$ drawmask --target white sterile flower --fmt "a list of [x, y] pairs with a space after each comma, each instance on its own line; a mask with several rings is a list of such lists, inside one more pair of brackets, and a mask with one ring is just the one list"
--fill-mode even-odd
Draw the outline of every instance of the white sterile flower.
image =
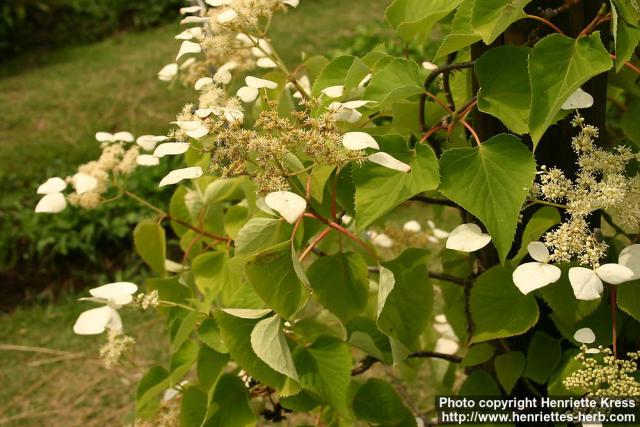
[[425, 70], [430, 71], [436, 70], [438, 67], [437, 65], [433, 63], [428, 61], [424, 61], [422, 64], [422, 66]]
[[346, 225], [350, 224], [353, 219], [350, 215], [346, 214], [343, 214], [341, 218], [341, 222]]
[[299, 5], [299, 0], [283, 0], [283, 3], [292, 7], [295, 8]]
[[216, 72], [213, 77], [213, 81], [219, 84], [226, 85], [230, 83], [233, 77], [230, 71], [237, 67], [237, 63], [232, 61], [226, 63], [219, 68]]
[[168, 185], [172, 185], [187, 179], [195, 179], [200, 177], [203, 175], [203, 171], [201, 167], [189, 167], [185, 168], [174, 170], [168, 173], [159, 183], [159, 187], [163, 187]]
[[35, 208], [35, 213], [58, 213], [65, 209], [67, 204], [65, 197], [62, 193], [57, 192], [44, 195], [37, 204]]
[[373, 73], [369, 73], [362, 79], [358, 85], [358, 88], [364, 88], [371, 80], [373, 75], [371, 74]]
[[164, 266], [165, 266], [165, 270], [169, 272], [176, 273], [180, 272], [184, 270], [184, 265], [182, 264], [169, 259], [165, 259]]
[[627, 267], [632, 270], [633, 274], [632, 280], [640, 279], [640, 244], [635, 244], [627, 247], [622, 250], [619, 256], [618, 263], [622, 265]]
[[201, 27], [195, 27], [184, 30], [173, 38], [181, 40], [190, 40], [194, 38], [198, 38], [202, 37], [203, 33], [203, 31]]
[[242, 110], [229, 108], [224, 108], [220, 110], [227, 121], [227, 122], [231, 123], [238, 122], [242, 122], [244, 118], [244, 113]]
[[164, 141], [168, 138], [165, 136], [143, 135], [136, 139], [136, 143], [145, 151], [153, 151], [156, 146], [158, 142]]
[[410, 165], [409, 165], [398, 160], [389, 154], [385, 152], [378, 152], [368, 156], [367, 159], [372, 162], [380, 165], [384, 167], [404, 173], [408, 173], [411, 169]]
[[180, 394], [180, 389], [181, 389], [188, 384], [188, 380], [184, 380], [179, 383], [180, 388], [174, 386], [165, 390], [163, 394], [162, 401], [165, 402], [172, 400]]
[[75, 333], [81, 335], [88, 335], [101, 334], [107, 329], [117, 332], [122, 331], [122, 323], [117, 310], [123, 306], [130, 303], [133, 299], [133, 295], [137, 290], [137, 285], [129, 282], [117, 282], [90, 289], [91, 298], [81, 298], [81, 300], [88, 300], [104, 304], [105, 306], [88, 310], [82, 313], [77, 319], [73, 328]]
[[450, 233], [441, 229], [438, 228], [432, 220], [428, 220], [427, 223], [433, 234], [433, 236], [436, 240], [445, 239], [449, 237]]
[[236, 11], [232, 9], [229, 8], [218, 15], [217, 19], [219, 24], [226, 24], [231, 22], [237, 19], [238, 15]]
[[200, 44], [186, 40], [182, 43], [178, 53], [176, 57], [176, 61], [177, 60], [184, 55], [189, 54], [200, 53], [202, 49], [201, 48]]
[[512, 278], [515, 284], [521, 292], [525, 295], [535, 290], [556, 282], [561, 278], [561, 270], [556, 266], [548, 264], [550, 258], [550, 254], [545, 244], [541, 242], [531, 242], [527, 247], [529, 254], [536, 261], [519, 265], [512, 274]]
[[250, 47], [254, 45], [253, 39], [251, 37], [244, 33], [238, 33], [236, 36], [236, 40], [240, 42], [241, 42], [244, 47]]
[[328, 106], [328, 110], [336, 113], [334, 117], [336, 121], [352, 123], [356, 123], [362, 118], [362, 114], [354, 108], [347, 108], [344, 103], [337, 102], [333, 102]]
[[576, 331], [573, 336], [574, 340], [580, 343], [586, 344], [590, 344], [594, 342], [595, 342], [596, 338], [595, 334], [592, 329], [588, 328], [581, 328]]
[[591, 95], [580, 88], [579, 88], [569, 96], [569, 97], [564, 103], [561, 108], [564, 110], [570, 110], [588, 108], [592, 107], [594, 103], [594, 99]]
[[434, 330], [444, 337], [449, 338], [457, 342], [457, 337], [451, 325], [444, 314], [439, 315], [435, 316], [435, 321], [433, 325]]
[[305, 199], [297, 194], [286, 191], [276, 191], [268, 194], [265, 198], [265, 202], [268, 207], [277, 212], [289, 223], [292, 224], [296, 222], [301, 215], [306, 211], [307, 203]]
[[200, 108], [196, 110], [195, 109], [195, 114], [200, 118], [205, 118], [212, 114], [214, 110], [215, 109], [209, 108]]
[[99, 142], [113, 142], [114, 140], [114, 135], [108, 132], [97, 132], [95, 135], [95, 139]]
[[172, 142], [170, 143], [162, 143], [154, 150], [153, 155], [157, 158], [161, 158], [167, 155], [177, 155], [184, 154], [189, 149], [190, 145], [189, 143], [181, 142]]
[[205, 3], [211, 6], [216, 7], [227, 5], [229, 5], [231, 4], [233, 0], [206, 0]]
[[279, 86], [277, 83], [272, 81], [251, 76], [247, 76], [245, 79], [245, 82], [248, 87], [259, 89], [265, 88], [266, 89], [275, 89]]
[[403, 225], [403, 228], [405, 231], [412, 232], [416, 233], [421, 231], [422, 229], [422, 225], [421, 227], [420, 223], [415, 220], [410, 220]]
[[196, 6], [192, 6], [180, 8], [179, 12], [184, 15], [185, 14], [198, 13], [202, 9], [201, 6], [195, 5]]
[[367, 235], [373, 244], [380, 247], [385, 248], [389, 248], [393, 247], [394, 242], [387, 234], [383, 233], [379, 233], [375, 231], [367, 231]]
[[213, 85], [214, 81], [213, 78], [209, 77], [202, 77], [195, 82], [194, 86], [195, 90], [199, 91], [207, 87], [208, 86]]
[[457, 352], [459, 348], [459, 344], [457, 341], [447, 337], [442, 337], [437, 340], [435, 348], [435, 352], [447, 354], [453, 354]]
[[136, 161], [137, 165], [146, 167], [155, 166], [159, 165], [159, 158], [153, 155], [146, 154], [142, 154], [137, 156]]
[[199, 23], [197, 24], [205, 23], [209, 22], [210, 18], [207, 16], [189, 16], [185, 18], [183, 18], [180, 22], [181, 25], [190, 24]]
[[190, 137], [197, 139], [201, 138], [208, 134], [209, 130], [201, 121], [197, 120], [187, 120], [185, 121], [177, 121], [172, 123], [176, 124]]
[[239, 89], [236, 94], [241, 101], [245, 103], [251, 103], [255, 101], [258, 97], [259, 93], [258, 89], [246, 86], [244, 86]]
[[[271, 55], [272, 53], [272, 49], [269, 43], [266, 39], [257, 39], [257, 44], [259, 46], [254, 46], [252, 49], [252, 54], [258, 58], [266, 57], [267, 55]], [[253, 44], [256, 44], [256, 42], [253, 42]]]
[[113, 135], [113, 140], [116, 141], [132, 142], [136, 139], [135, 138], [130, 132], [123, 131], [119, 132], [118, 132]]
[[44, 183], [39, 186], [37, 190], [37, 194], [46, 194], [59, 193], [65, 190], [67, 184], [61, 177], [57, 177], [50, 178]]
[[332, 86], [321, 90], [321, 93], [330, 98], [338, 98], [343, 96], [345, 87], [342, 85], [338, 85], [336, 86]]
[[76, 173], [72, 178], [72, 182], [77, 194], [83, 194], [92, 191], [96, 189], [98, 185], [97, 179], [92, 176], [85, 173]]
[[364, 132], [350, 132], [343, 135], [342, 144], [346, 149], [351, 150], [363, 150], [367, 148], [371, 148], [377, 150], [380, 148], [378, 144], [374, 138], [370, 135]]
[[277, 68], [277, 64], [271, 59], [267, 57], [262, 57], [264, 58], [259, 58], [256, 63], [256, 65], [260, 68], [270, 69], [271, 68]]
[[[311, 84], [311, 83], [307, 75], [303, 75], [303, 76], [297, 79], [298, 84], [306, 93], [310, 93], [312, 91]], [[292, 96], [297, 99], [302, 99], [303, 97], [302, 93], [300, 91], [296, 91]], [[290, 87], [294, 87], [296, 86], [292, 84], [294, 83], [289, 83]]]
[[446, 243], [446, 248], [466, 252], [474, 252], [484, 247], [489, 244], [491, 240], [491, 236], [482, 232], [481, 228], [476, 224], [472, 223], [466, 223], [455, 228], [450, 234]]
[[634, 274], [631, 269], [621, 264], [610, 263], [599, 266], [595, 269], [591, 269], [582, 267], [574, 267], [569, 270], [569, 280], [573, 289], [576, 298], [582, 300], [592, 300], [599, 299], [603, 290], [603, 282], [616, 285], [633, 280]]

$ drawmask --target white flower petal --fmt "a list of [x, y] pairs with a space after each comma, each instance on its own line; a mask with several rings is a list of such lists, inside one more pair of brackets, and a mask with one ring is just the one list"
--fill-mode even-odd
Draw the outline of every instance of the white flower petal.
[[254, 45], [254, 43], [251, 37], [244, 33], [238, 33], [235, 39], [242, 43], [243, 47], [249, 47]]
[[513, 281], [520, 291], [526, 295], [535, 290], [556, 282], [561, 278], [561, 269], [555, 266], [540, 262], [531, 262], [520, 265], [516, 268], [512, 275]]
[[201, 118], [205, 118], [212, 114], [214, 109], [208, 108], [204, 109], [197, 109], [195, 112], [196, 115]]
[[227, 9], [218, 15], [217, 19], [220, 24], [226, 24], [231, 22], [237, 19], [238, 15], [236, 11], [232, 9]]
[[246, 85], [251, 88], [260, 89], [264, 88], [269, 89], [276, 89], [278, 86], [278, 84], [272, 81], [251, 76], [247, 76], [245, 79]]
[[79, 194], [83, 194], [95, 190], [97, 187], [98, 183], [97, 179], [92, 176], [85, 173], [78, 173], [73, 176], [72, 181], [74, 187], [78, 195]]
[[154, 150], [153, 155], [159, 158], [166, 156], [175, 156], [186, 153], [189, 149], [190, 145], [188, 142], [166, 142], [161, 144]]
[[247, 319], [259, 319], [272, 312], [272, 309], [245, 309], [223, 308], [222, 311], [232, 316]]
[[181, 24], [191, 24], [196, 23], [200, 24], [202, 23], [206, 23], [210, 21], [210, 18], [206, 16], [188, 16], [180, 21]]
[[244, 114], [243, 111], [235, 109], [226, 108], [223, 112], [224, 114], [225, 119], [230, 123], [238, 122], [242, 122], [244, 118]]
[[459, 348], [459, 343], [451, 338], [442, 337], [437, 340], [436, 345], [434, 351], [439, 353], [448, 354], [453, 354], [457, 352]]
[[428, 61], [424, 61], [422, 64], [422, 66], [425, 70], [430, 71], [436, 70], [438, 67], [437, 65], [433, 63]]
[[233, 77], [230, 71], [227, 69], [219, 68], [214, 75], [213, 80], [217, 83], [222, 85], [226, 85], [230, 83]]
[[115, 330], [121, 330], [122, 326], [120, 318], [116, 310], [108, 306], [101, 307], [88, 310], [80, 314], [73, 327], [74, 332], [79, 335], [95, 335], [103, 333], [107, 327], [113, 328]]
[[256, 64], [258, 67], [268, 69], [273, 68], [277, 68], [277, 64], [271, 59], [266, 57], [262, 58], [259, 58]]
[[178, 64], [176, 63], [172, 63], [164, 66], [158, 73], [158, 79], [162, 81], [169, 81], [171, 80], [177, 75], [178, 71]]
[[181, 264], [177, 262], [173, 261], [169, 259], [165, 259], [165, 264], [164, 262], [165, 269], [169, 272], [176, 273], [180, 272], [184, 270], [184, 266]]
[[184, 55], [188, 54], [199, 53], [201, 52], [201, 48], [200, 44], [189, 41], [183, 41], [183, 42], [176, 57], [176, 61], [177, 60]]
[[343, 107], [351, 109], [355, 109], [360, 108], [372, 102], [373, 101], [358, 100], [355, 100], [351, 101], [345, 102], [341, 104]]
[[171, 123], [177, 124], [180, 128], [181, 130], [186, 131], [192, 131], [198, 129], [202, 124], [203, 123], [199, 120], [186, 120], [182, 121], [176, 121]]
[[100, 142], [113, 142], [114, 140], [114, 135], [110, 133], [106, 132], [97, 132], [95, 135], [95, 139]]
[[375, 245], [384, 248], [389, 248], [393, 247], [394, 243], [392, 239], [387, 235], [383, 233], [379, 233], [381, 234], [374, 234], [372, 238], [371, 237], [371, 242]]
[[230, 5], [232, 2], [232, 0], [206, 0], [205, 3], [211, 6], [216, 7], [222, 6], [225, 5]]
[[575, 341], [585, 344], [590, 344], [594, 342], [595, 342], [596, 338], [595, 334], [592, 329], [588, 328], [581, 328], [575, 332], [573, 337]]
[[633, 274], [632, 280], [640, 279], [640, 244], [635, 244], [627, 247], [623, 249], [620, 253], [618, 262], [632, 270]]
[[594, 270], [582, 267], [574, 267], [569, 270], [568, 276], [576, 298], [582, 300], [592, 300], [599, 299], [601, 294], [603, 291], [603, 284], [602, 282]]
[[45, 195], [39, 201], [35, 208], [35, 213], [58, 213], [65, 209], [67, 203], [65, 198], [62, 193], [51, 193]]
[[368, 148], [379, 150], [379, 146], [375, 139], [370, 135], [364, 132], [350, 132], [343, 135], [342, 141], [342, 145], [349, 150], [362, 150]]
[[455, 228], [448, 237], [446, 244], [446, 248], [465, 252], [471, 252], [479, 250], [489, 244], [491, 240], [491, 236], [482, 232], [481, 228], [477, 224], [467, 223], [468, 224], [463, 224]]
[[114, 298], [120, 295], [133, 295], [138, 289], [137, 285], [133, 283], [129, 282], [116, 282], [108, 284], [93, 288], [88, 291], [92, 296], [109, 300]]
[[159, 165], [159, 158], [152, 155], [146, 154], [140, 154], [136, 159], [136, 161], [137, 165], [141, 166], [150, 167]]
[[363, 88], [369, 83], [372, 78], [372, 75], [373, 74], [369, 73], [362, 79], [358, 85], [358, 88]]
[[158, 142], [166, 141], [167, 137], [165, 136], [143, 135], [136, 139], [136, 143], [145, 151], [149, 151], [153, 150], [156, 146]]
[[564, 110], [572, 110], [576, 109], [589, 108], [593, 106], [594, 100], [591, 95], [580, 88], [578, 88], [575, 92], [571, 94], [561, 107]]
[[449, 237], [450, 233], [446, 231], [440, 229], [436, 227], [435, 223], [431, 220], [427, 222], [432, 232], [434, 237], [437, 239], [445, 239]]
[[114, 141], [117, 141], [132, 142], [135, 140], [134, 135], [129, 132], [122, 131], [114, 134], [113, 137]]
[[531, 257], [535, 260], [541, 263], [548, 263], [550, 256], [548, 249], [544, 243], [537, 241], [528, 244], [527, 249]]
[[299, 5], [299, 0], [283, 0], [283, 3], [292, 7], [295, 8]]
[[185, 14], [198, 13], [202, 9], [201, 6], [196, 5], [194, 6], [184, 7], [179, 9], [180, 14]]
[[250, 103], [254, 102], [257, 98], [259, 94], [259, 90], [255, 88], [244, 86], [238, 90], [237, 95], [244, 103]]
[[383, 152], [378, 152], [367, 156], [368, 160], [372, 162], [393, 170], [399, 171], [400, 172], [407, 173], [411, 170], [411, 166], [396, 159], [392, 156], [387, 153]]
[[203, 31], [201, 27], [194, 27], [185, 30], [179, 34], [174, 37], [175, 39], [182, 40], [190, 40], [194, 38], [200, 39], [203, 35]]
[[403, 229], [406, 231], [412, 232], [416, 233], [421, 231], [422, 229], [420, 223], [414, 220], [410, 220], [404, 224]]
[[193, 130], [188, 131], [184, 132], [190, 137], [195, 139], [199, 139], [205, 136], [209, 133], [209, 129], [205, 126], [201, 124], [199, 127]]
[[608, 263], [600, 266], [595, 271], [598, 276], [605, 282], [611, 284], [616, 285], [627, 282], [633, 280], [634, 272], [629, 268], [623, 265], [619, 264], [612, 263]]
[[57, 177], [50, 178], [44, 183], [39, 186], [37, 190], [37, 194], [46, 194], [59, 193], [65, 190], [67, 184], [61, 177]]
[[195, 90], [199, 91], [203, 89], [208, 86], [213, 85], [214, 81], [212, 78], [208, 77], [202, 77], [195, 82], [194, 86]]
[[296, 222], [299, 217], [305, 212], [307, 205], [306, 200], [300, 196], [294, 193], [286, 191], [276, 191], [268, 194], [265, 198], [265, 202], [267, 206], [280, 214], [287, 222], [292, 224]]
[[345, 87], [342, 85], [336, 85], [338, 86], [333, 86], [325, 88], [320, 92], [330, 98], [338, 98], [343, 96]]
[[204, 174], [202, 168], [198, 167], [188, 167], [185, 168], [174, 170], [168, 173], [159, 183], [159, 187], [175, 184], [183, 180], [190, 179], [195, 179], [200, 177]]

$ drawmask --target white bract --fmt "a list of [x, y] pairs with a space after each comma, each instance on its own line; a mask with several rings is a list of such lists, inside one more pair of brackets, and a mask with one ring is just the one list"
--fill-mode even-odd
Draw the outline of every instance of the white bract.
[[130, 303], [133, 299], [133, 295], [137, 290], [137, 285], [129, 282], [117, 282], [94, 288], [89, 290], [91, 298], [81, 298], [81, 300], [87, 300], [97, 302], [105, 305], [101, 307], [88, 310], [80, 314], [73, 327], [75, 333], [81, 335], [94, 335], [103, 333], [107, 328], [115, 332], [121, 332], [122, 328], [122, 323], [117, 310], [123, 306]]
[[421, 231], [422, 229], [420, 223], [415, 220], [410, 220], [403, 225], [403, 228], [405, 231], [412, 232], [416, 233]]
[[236, 11], [232, 9], [227, 9], [218, 15], [217, 19], [220, 24], [226, 24], [231, 22], [237, 19], [238, 15]]
[[437, 240], [445, 239], [449, 237], [450, 233], [439, 228], [438, 228], [432, 220], [428, 220], [427, 223], [429, 227], [430, 228], [434, 238]]
[[200, 53], [202, 49], [201, 48], [200, 44], [186, 40], [182, 43], [178, 53], [176, 57], [176, 61], [182, 56], [187, 54], [191, 54]]
[[379, 152], [370, 155], [366, 158], [370, 161], [377, 164], [390, 169], [405, 173], [408, 173], [411, 169], [410, 165], [404, 163], [396, 159], [388, 153], [383, 152]]
[[[307, 94], [311, 93], [312, 89], [311, 87], [311, 83], [307, 75], [304, 75], [296, 80], [300, 88], [301, 87]], [[303, 97], [302, 93], [299, 90], [294, 92], [292, 96], [297, 99], [302, 99]], [[287, 87], [296, 87], [293, 83], [289, 83]]]
[[265, 202], [268, 207], [277, 212], [289, 223], [292, 224], [296, 222], [301, 215], [305, 212], [307, 205], [306, 200], [300, 196], [294, 193], [286, 191], [276, 191], [268, 194], [265, 198]]
[[321, 93], [330, 98], [339, 98], [343, 96], [345, 88], [343, 85], [338, 85], [329, 87], [326, 88], [321, 90]]
[[92, 176], [85, 173], [76, 173], [72, 178], [72, 182], [77, 194], [83, 194], [92, 191], [96, 189], [98, 185], [97, 179]]
[[38, 203], [35, 208], [35, 213], [58, 213], [65, 209], [67, 204], [66, 200], [63, 194], [58, 192], [59, 193], [53, 193], [47, 194], [42, 197]]
[[633, 276], [631, 280], [636, 280], [640, 279], [640, 244], [634, 244], [623, 249], [619, 256], [618, 263], [628, 268], [633, 271]]
[[424, 61], [422, 64], [422, 66], [425, 70], [430, 71], [436, 70], [438, 67], [437, 65], [433, 63], [428, 61]]
[[202, 9], [201, 6], [196, 5], [194, 6], [184, 7], [179, 9], [180, 14], [185, 14], [198, 13]]
[[184, 154], [190, 148], [190, 143], [174, 142], [172, 143], [165, 143], [161, 144], [154, 150], [153, 155], [158, 158], [161, 158], [167, 155], [177, 155]]
[[580, 343], [586, 344], [590, 344], [594, 342], [595, 342], [596, 338], [595, 334], [592, 329], [588, 328], [581, 328], [576, 331], [573, 336], [574, 340]]
[[255, 88], [254, 88], [246, 86], [242, 87], [238, 90], [237, 95], [240, 100], [245, 103], [250, 103], [254, 102], [257, 98], [259, 94], [259, 90]]
[[96, 140], [100, 142], [113, 142], [120, 141], [129, 142], [133, 142], [135, 138], [130, 132], [122, 131], [113, 134], [106, 132], [97, 132], [95, 135]]
[[156, 146], [158, 142], [166, 141], [167, 137], [165, 136], [143, 135], [136, 139], [136, 143], [145, 151], [153, 151]]
[[299, 5], [299, 0], [283, 0], [283, 3], [292, 7], [295, 8]]
[[153, 155], [146, 154], [142, 154], [137, 156], [136, 161], [137, 165], [146, 167], [155, 166], [159, 165], [159, 158]]
[[[348, 103], [332, 102], [328, 107], [329, 111], [335, 112], [334, 120], [341, 122], [356, 123], [361, 119], [363, 115], [355, 107], [351, 108], [347, 107]], [[352, 101], [355, 102], [360, 102], [358, 101]]]
[[188, 136], [192, 138], [197, 139], [201, 138], [205, 136], [209, 133], [209, 129], [199, 120], [189, 120], [187, 121], [182, 121], [172, 122], [179, 126]]
[[278, 86], [278, 84], [272, 81], [251, 76], [247, 76], [245, 79], [246, 86], [243, 87], [238, 90], [237, 95], [243, 102], [248, 103], [254, 102], [257, 98], [259, 94], [259, 89], [276, 89]]
[[59, 193], [65, 190], [67, 184], [61, 177], [57, 177], [50, 178], [44, 183], [39, 186], [37, 190], [37, 194], [46, 194]]
[[232, 77], [231, 71], [237, 67], [237, 63], [232, 61], [224, 64], [217, 70], [213, 77], [213, 81], [218, 84], [225, 85], [229, 84], [231, 82], [233, 75]]
[[599, 299], [604, 288], [603, 282], [616, 285], [633, 280], [634, 274], [631, 269], [621, 264], [610, 263], [599, 266], [595, 269], [591, 269], [582, 267], [574, 267], [569, 270], [569, 280], [573, 289], [576, 298], [582, 300], [592, 300]]
[[195, 82], [194, 86], [195, 90], [199, 91], [207, 87], [208, 86], [213, 85], [214, 81], [213, 78], [209, 77], [202, 77]]
[[380, 148], [378, 144], [374, 138], [370, 135], [364, 132], [350, 132], [343, 135], [342, 144], [346, 149], [351, 150], [363, 150], [367, 148], [371, 148], [377, 150]]
[[476, 224], [468, 223], [457, 227], [450, 233], [446, 243], [446, 248], [466, 252], [474, 252], [484, 247], [489, 244], [491, 240], [491, 236], [482, 232], [481, 228]]
[[570, 110], [588, 108], [592, 107], [594, 103], [594, 99], [591, 95], [580, 88], [579, 87], [576, 91], [571, 94], [561, 107], [564, 110]]
[[520, 291], [525, 295], [535, 290], [556, 282], [561, 278], [561, 270], [556, 266], [548, 264], [550, 258], [550, 254], [546, 246], [541, 242], [531, 242], [527, 247], [529, 254], [536, 262], [524, 263], [516, 268], [512, 275], [513, 281]]
[[256, 63], [256, 64], [259, 68], [263, 68], [267, 69], [272, 68], [277, 68], [277, 64], [271, 59], [267, 57], [262, 57], [264, 58], [259, 58]]
[[374, 245], [384, 248], [389, 248], [393, 247], [394, 242], [387, 234], [383, 233], [378, 233], [374, 231], [369, 231], [368, 235]]
[[169, 81], [171, 80], [177, 75], [178, 71], [178, 64], [176, 63], [166, 64], [157, 74], [159, 80], [164, 81]]
[[172, 185], [182, 181], [183, 180], [200, 178], [203, 174], [203, 170], [199, 167], [186, 167], [188, 168], [177, 169], [170, 172], [159, 182], [159, 187], [163, 187], [168, 185]]
[[202, 37], [203, 33], [203, 31], [201, 27], [195, 27], [187, 29], [175, 36], [175, 39], [182, 40], [190, 40], [194, 38], [198, 38]]
[[233, 0], [206, 0], [205, 3], [211, 6], [216, 7], [222, 6], [225, 5], [229, 5], [231, 4]]

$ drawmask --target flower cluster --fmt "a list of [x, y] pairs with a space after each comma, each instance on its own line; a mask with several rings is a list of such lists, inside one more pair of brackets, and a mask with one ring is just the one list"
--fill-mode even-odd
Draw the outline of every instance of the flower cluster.
[[100, 348], [99, 354], [106, 369], [110, 369], [118, 364], [123, 356], [136, 341], [131, 337], [110, 329], [108, 332], [108, 338], [107, 343]]

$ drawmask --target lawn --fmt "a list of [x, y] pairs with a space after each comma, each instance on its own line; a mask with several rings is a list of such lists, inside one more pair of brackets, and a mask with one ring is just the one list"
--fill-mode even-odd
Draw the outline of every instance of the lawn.
[[[36, 201], [35, 188], [46, 176], [72, 174], [75, 165], [94, 157], [99, 150], [93, 136], [96, 131], [129, 130], [135, 134], [164, 132], [180, 107], [193, 98], [192, 90], [177, 86], [170, 88], [155, 78], [156, 72], [174, 57], [180, 43], [171, 38], [181, 29], [172, 24], [142, 33], [124, 33], [90, 46], [70, 47], [51, 52], [35, 52], [4, 63], [0, 69], [0, 199], [19, 200], [27, 215]], [[64, 295], [51, 302], [19, 307], [12, 313], [0, 315], [0, 366], [13, 368], [0, 370], [0, 426], [92, 426], [121, 425], [132, 410], [131, 400], [138, 380], [150, 362], [164, 355], [163, 320], [150, 313], [125, 313], [125, 325], [132, 325], [128, 332], [139, 338], [135, 357], [124, 367], [108, 372], [100, 364], [96, 356], [104, 337], [92, 338], [74, 336], [71, 327], [77, 314], [88, 307], [89, 303], [77, 303], [75, 295]], [[356, 26], [382, 19], [387, 0], [303, 0], [299, 8], [276, 20], [273, 35], [275, 44], [287, 62], [295, 64], [301, 51], [313, 54], [340, 47], [353, 33]], [[61, 263], [56, 276], [72, 267]], [[1, 239], [18, 239], [10, 234]]]

